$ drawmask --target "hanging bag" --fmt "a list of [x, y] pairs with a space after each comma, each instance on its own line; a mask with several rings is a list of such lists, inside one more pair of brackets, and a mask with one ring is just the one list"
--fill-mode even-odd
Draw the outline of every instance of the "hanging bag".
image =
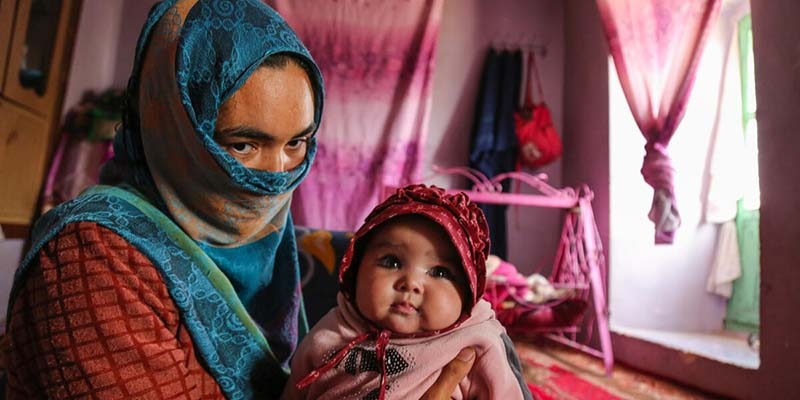
[[[528, 56], [528, 77], [525, 87], [525, 98], [523, 106], [514, 114], [515, 124], [515, 130], [518, 142], [517, 171], [522, 167], [537, 168], [553, 162], [562, 155], [562, 142], [553, 125], [550, 110], [544, 101], [540, 78], [532, 51]], [[537, 87], [540, 103], [534, 103], [531, 91], [531, 79]]]

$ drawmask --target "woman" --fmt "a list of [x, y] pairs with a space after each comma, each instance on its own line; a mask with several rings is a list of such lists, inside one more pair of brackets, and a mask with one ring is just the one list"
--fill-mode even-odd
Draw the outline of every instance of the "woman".
[[[235, 1], [171, 0], [153, 6], [139, 40], [122, 129], [115, 138], [115, 157], [102, 169], [101, 184], [43, 216], [34, 227], [31, 247], [16, 275], [8, 313], [8, 398], [168, 398], [274, 398], [281, 392], [288, 372], [287, 365], [299, 338], [308, 330], [301, 298], [294, 231], [289, 210], [292, 192], [309, 171], [316, 149], [315, 133], [322, 114], [323, 88], [321, 73], [300, 41], [279, 15], [257, 0]], [[456, 360], [433, 392], [447, 393], [471, 363]], [[473, 352], [466, 352], [464, 359], [474, 359]]]

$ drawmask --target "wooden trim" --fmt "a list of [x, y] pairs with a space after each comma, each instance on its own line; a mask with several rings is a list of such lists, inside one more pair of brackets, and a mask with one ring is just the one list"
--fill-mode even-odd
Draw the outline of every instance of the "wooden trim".
[[30, 225], [18, 224], [8, 224], [4, 223], [0, 225], [2, 228], [5, 239], [28, 239], [31, 229]]
[[[54, 137], [60, 125], [63, 99], [70, 68], [82, 0], [62, 0], [53, 48], [45, 95], [41, 97], [31, 90], [23, 89], [15, 75], [19, 71], [9, 72], [2, 86], [5, 90], [0, 98], [0, 139], [4, 140], [0, 145], [0, 222], [23, 226], [32, 223], [40, 214], [39, 195], [48, 171], [56, 141]], [[18, 0], [12, 40], [7, 65], [20, 65], [32, 0]], [[0, 0], [0, 6], [13, 8], [14, 1]], [[1, 18], [7, 18], [6, 14], [1, 14]], [[8, 72], [15, 68], [7, 67]], [[7, 12], [9, 8], [0, 8]]]
[[[66, 56], [70, 54], [74, 38], [68, 38], [71, 25], [75, 25], [75, 15], [74, 11], [78, 5], [76, 0], [63, 0], [56, 31], [47, 79], [47, 88], [43, 96], [39, 96], [31, 90], [22, 87], [18, 79], [13, 79], [14, 73], [12, 66], [20, 65], [23, 55], [32, 0], [19, 0], [14, 25], [16, 29], [12, 38], [11, 49], [8, 58], [7, 78], [4, 83], [3, 90], [5, 97], [14, 101], [37, 114], [49, 119], [55, 114], [60, 113], [61, 109], [55, 110], [58, 100], [62, 95], [64, 88], [60, 85], [63, 80], [62, 74], [69, 69], [68, 60]], [[66, 49], [68, 42], [70, 49]]]
[[11, 40], [14, 15], [16, 11], [16, 1], [8, 0], [0, 0], [0, 47], [0, 73], [0, 88], [2, 88], [5, 76]]

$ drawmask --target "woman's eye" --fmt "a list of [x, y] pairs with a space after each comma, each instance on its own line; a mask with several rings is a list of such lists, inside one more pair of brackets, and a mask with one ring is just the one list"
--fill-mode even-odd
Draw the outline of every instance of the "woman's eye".
[[435, 278], [445, 279], [454, 281], [456, 277], [449, 269], [445, 267], [439, 266], [440, 267], [435, 267], [429, 270], [429, 275]]
[[390, 255], [389, 255], [381, 257], [378, 261], [378, 264], [383, 267], [391, 269], [397, 269], [401, 267], [401, 265], [400, 261], [397, 257]]
[[298, 139], [294, 139], [290, 140], [287, 144], [287, 147], [294, 150], [299, 149], [304, 146], [307, 142], [307, 138], [296, 138]]
[[252, 145], [248, 143], [233, 143], [228, 146], [232, 151], [238, 154], [244, 155], [252, 153], [255, 149], [256, 148]]

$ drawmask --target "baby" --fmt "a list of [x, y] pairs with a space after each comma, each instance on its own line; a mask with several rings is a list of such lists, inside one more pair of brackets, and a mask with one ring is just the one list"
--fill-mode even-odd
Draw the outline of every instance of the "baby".
[[488, 303], [482, 299], [486, 276], [486, 260], [489, 253], [488, 227], [482, 211], [462, 193], [451, 195], [439, 188], [422, 185], [412, 185], [400, 189], [373, 210], [351, 240], [339, 270], [340, 292], [337, 297], [337, 307], [324, 316], [299, 345], [291, 364], [291, 376], [283, 395], [283, 399], [418, 399], [434, 383], [442, 368], [464, 348], [474, 347], [478, 357], [471, 371], [451, 396], [455, 399], [530, 399], [531, 395], [521, 376], [518, 358], [512, 344]]

